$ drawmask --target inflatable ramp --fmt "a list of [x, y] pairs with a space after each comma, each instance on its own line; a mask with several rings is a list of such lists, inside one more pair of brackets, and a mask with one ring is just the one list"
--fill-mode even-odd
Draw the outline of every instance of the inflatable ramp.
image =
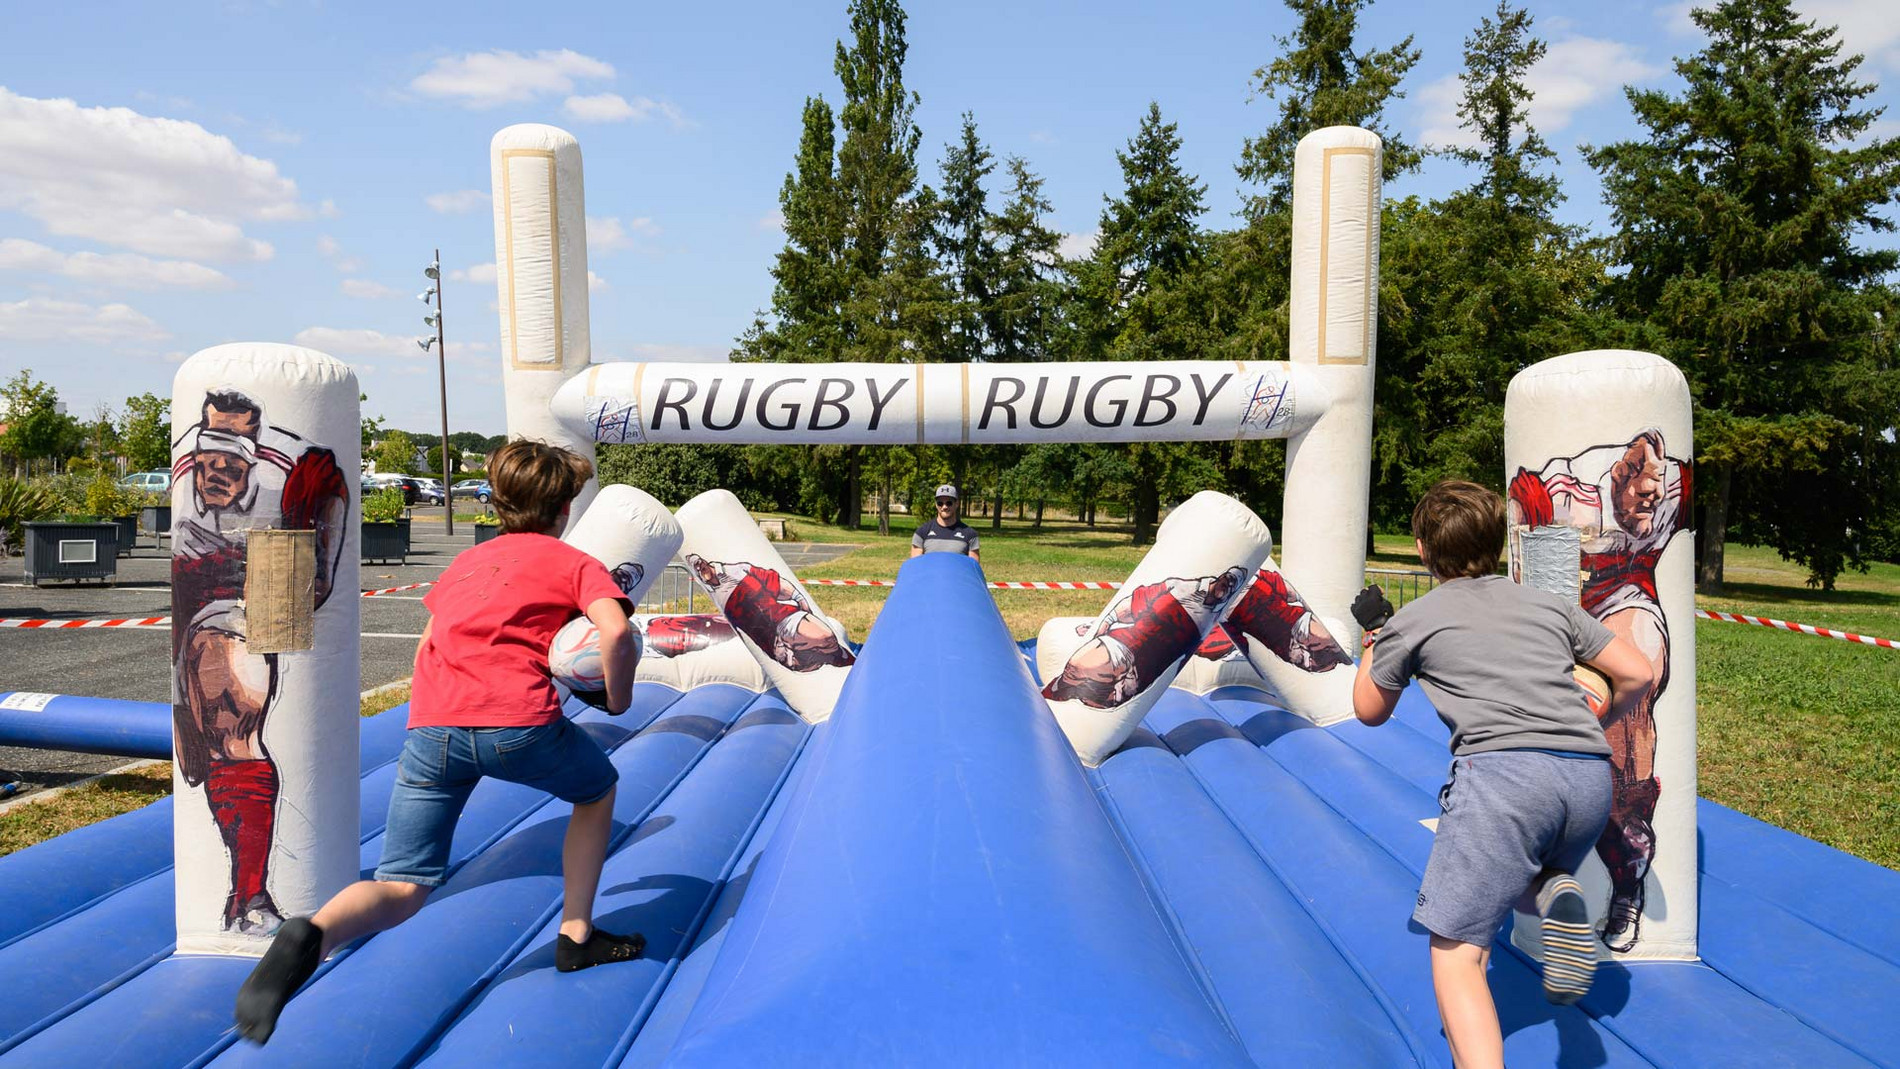
[[[267, 1049], [234, 1041], [230, 1006], [251, 959], [175, 955], [167, 802], [0, 858], [0, 1065], [545, 1066], [1115, 1064], [1445, 1066], [1422, 934], [1407, 929], [1446, 761], [1444, 728], [1414, 690], [1391, 725], [1314, 727], [1245, 690], [1167, 694], [1129, 744], [1086, 773], [1063, 740], [970, 562], [937, 554], [908, 562], [828, 722], [812, 729], [776, 700], [729, 685], [639, 686], [634, 710], [616, 719], [576, 705], [575, 720], [604, 743], [621, 775], [613, 848], [601, 883], [601, 923], [649, 936], [646, 959], [563, 976], [552, 969], [566, 807], [512, 784], [484, 782], [457, 831], [451, 880], [412, 922], [335, 955], [291, 1005]], [[1492, 970], [1513, 1066], [1899, 1066], [1900, 876], [1706, 802], [1701, 810], [1701, 962], [1605, 966], [1593, 993], [1575, 1008], [1544, 1004], [1533, 967], [1501, 941]], [[361, 865], [374, 868], [405, 710], [363, 722]]]

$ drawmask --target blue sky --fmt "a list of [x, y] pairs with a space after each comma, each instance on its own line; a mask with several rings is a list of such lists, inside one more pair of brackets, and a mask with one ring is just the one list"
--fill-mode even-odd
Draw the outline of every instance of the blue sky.
[[[792, 160], [803, 98], [820, 94], [838, 104], [832, 45], [846, 30], [843, 3], [725, 3], [717, 11], [681, 4], [396, 5], [284, 3], [10, 5], [0, 58], [0, 374], [30, 366], [80, 415], [145, 390], [166, 394], [178, 360], [205, 346], [236, 340], [301, 341], [357, 365], [372, 414], [417, 431], [437, 426], [435, 361], [412, 343], [424, 333], [421, 270], [438, 245], [446, 268], [452, 428], [501, 432], [487, 146], [497, 128], [526, 120], [562, 125], [580, 138], [586, 164], [595, 359], [718, 359], [770, 296], [778, 188]], [[1249, 99], [1251, 72], [1271, 60], [1291, 18], [1280, 3], [990, 2], [911, 4], [907, 83], [920, 94], [926, 181], [967, 109], [997, 156], [1022, 155], [1046, 180], [1056, 226], [1083, 248], [1120, 176], [1115, 159], [1152, 98], [1181, 129], [1184, 165], [1208, 184], [1209, 226], [1227, 226], [1245, 193], [1232, 169], [1243, 140], [1271, 121], [1273, 104]], [[1600, 224], [1599, 187], [1575, 147], [1634, 135], [1621, 86], [1674, 84], [1670, 60], [1700, 45], [1684, 3], [1529, 4], [1552, 54], [1536, 73], [1533, 120], [1560, 155], [1571, 222]], [[1412, 33], [1423, 54], [1389, 120], [1416, 143], [1450, 140], [1462, 40], [1495, 5], [1479, 0], [1382, 0], [1363, 17], [1360, 47], [1385, 47]], [[1844, 26], [1882, 105], [1900, 101], [1900, 27], [1883, 0], [1806, 0], [1804, 13]], [[1436, 197], [1467, 181], [1458, 165], [1438, 161], [1386, 191]], [[1895, 110], [1881, 132], [1900, 133]]]

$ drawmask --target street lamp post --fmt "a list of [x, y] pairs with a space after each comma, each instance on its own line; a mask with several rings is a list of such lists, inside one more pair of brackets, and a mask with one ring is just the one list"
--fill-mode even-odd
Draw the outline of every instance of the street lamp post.
[[[446, 349], [442, 307], [442, 283], [440, 277], [440, 256], [438, 248], [424, 273], [433, 283], [431, 289], [420, 296], [427, 303], [433, 296], [434, 312], [423, 320], [436, 328], [435, 346], [438, 359], [438, 369], [441, 404], [441, 440], [442, 476], [445, 516], [445, 533], [450, 536], [454, 534], [453, 520], [452, 479], [446, 393]], [[430, 346], [426, 340], [420, 343], [426, 351]]]

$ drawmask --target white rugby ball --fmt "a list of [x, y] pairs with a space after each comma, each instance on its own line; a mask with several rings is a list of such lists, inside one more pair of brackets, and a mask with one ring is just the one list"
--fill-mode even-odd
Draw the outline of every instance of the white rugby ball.
[[589, 618], [581, 615], [563, 626], [552, 640], [549, 650], [550, 675], [574, 692], [598, 692], [605, 689], [605, 675], [598, 630]]

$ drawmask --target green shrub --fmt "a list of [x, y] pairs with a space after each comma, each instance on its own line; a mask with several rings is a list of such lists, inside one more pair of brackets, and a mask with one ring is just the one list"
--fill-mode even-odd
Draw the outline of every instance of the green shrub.
[[86, 511], [102, 519], [115, 518], [135, 514], [144, 501], [146, 495], [119, 485], [102, 469], [86, 486], [84, 501]]
[[400, 489], [388, 488], [364, 496], [362, 506], [363, 521], [367, 523], [381, 523], [394, 522], [402, 516], [405, 506], [403, 493]]
[[21, 546], [23, 537], [22, 524], [48, 517], [54, 513], [56, 506], [51, 494], [41, 487], [26, 481], [0, 476], [0, 540], [11, 546]]

